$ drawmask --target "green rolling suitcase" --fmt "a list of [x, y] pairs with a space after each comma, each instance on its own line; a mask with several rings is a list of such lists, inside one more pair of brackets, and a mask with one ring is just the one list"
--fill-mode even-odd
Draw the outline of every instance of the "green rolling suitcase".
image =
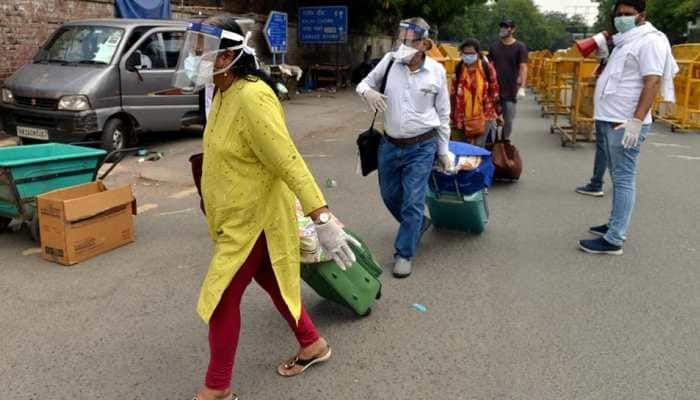
[[378, 278], [382, 270], [369, 251], [365, 243], [349, 230], [345, 229], [347, 233], [356, 238], [362, 244], [362, 248], [351, 246], [357, 258], [356, 263], [345, 271], [341, 270], [335, 262], [329, 261], [313, 264], [301, 264], [301, 277], [314, 291], [322, 297], [350, 308], [358, 315], [363, 316], [369, 315], [372, 306], [375, 300], [381, 298], [381, 283]]
[[434, 226], [439, 229], [456, 230], [471, 233], [479, 234], [483, 232], [488, 221], [489, 214], [486, 200], [486, 196], [483, 190], [469, 195], [463, 195], [449, 192], [445, 192], [438, 194], [428, 190], [426, 197], [426, 203]]

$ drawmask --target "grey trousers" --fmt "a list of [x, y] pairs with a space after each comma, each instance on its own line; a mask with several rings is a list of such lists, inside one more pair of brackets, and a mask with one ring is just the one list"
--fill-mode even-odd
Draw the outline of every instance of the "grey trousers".
[[516, 101], [501, 100], [501, 104], [503, 115], [504, 123], [503, 130], [503, 134], [505, 139], [510, 139], [511, 133], [512, 133], [513, 123], [516, 113]]

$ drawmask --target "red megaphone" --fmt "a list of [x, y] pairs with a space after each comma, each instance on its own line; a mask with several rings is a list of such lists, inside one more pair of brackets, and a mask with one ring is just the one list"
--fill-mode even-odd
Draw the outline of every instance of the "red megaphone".
[[579, 40], [575, 43], [577, 48], [583, 57], [587, 57], [599, 48], [606, 44], [610, 38], [610, 34], [606, 31], [597, 34], [592, 37]]

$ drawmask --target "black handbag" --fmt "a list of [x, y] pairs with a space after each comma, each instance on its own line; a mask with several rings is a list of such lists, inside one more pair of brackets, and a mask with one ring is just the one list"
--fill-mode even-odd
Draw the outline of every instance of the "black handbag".
[[[378, 151], [382, 136], [383, 135], [374, 128], [377, 112], [375, 112], [369, 129], [359, 134], [356, 142], [358, 147], [358, 153], [360, 160], [361, 171], [363, 176], [366, 176], [378, 168]], [[389, 63], [383, 78], [380, 91], [383, 95], [386, 88], [388, 74], [394, 62], [393, 58]]]

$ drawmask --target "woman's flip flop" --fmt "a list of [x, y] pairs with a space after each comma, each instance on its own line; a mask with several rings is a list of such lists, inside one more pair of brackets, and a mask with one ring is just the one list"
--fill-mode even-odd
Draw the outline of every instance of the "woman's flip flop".
[[291, 377], [299, 375], [314, 364], [325, 362], [331, 357], [331, 349], [328, 345], [326, 351], [321, 355], [307, 360], [301, 359], [297, 356], [292, 357], [286, 362], [278, 367], [277, 371], [280, 376], [287, 377]]

